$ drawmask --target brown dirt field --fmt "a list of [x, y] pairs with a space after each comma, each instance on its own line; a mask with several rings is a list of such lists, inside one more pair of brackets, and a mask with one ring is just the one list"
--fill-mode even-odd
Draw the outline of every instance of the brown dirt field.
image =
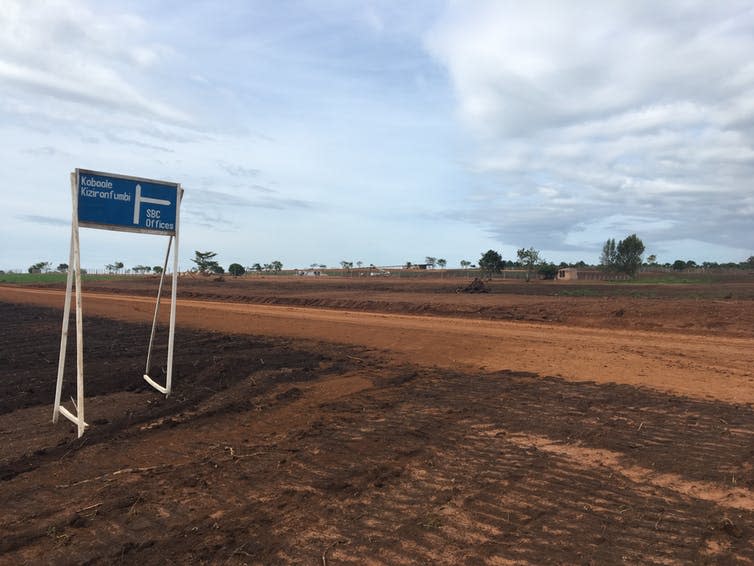
[[[492, 293], [471, 295], [456, 292], [468, 283], [467, 279], [419, 278], [371, 278], [258, 276], [237, 278], [227, 277], [221, 282], [197, 276], [180, 278], [179, 294], [181, 298], [240, 303], [279, 305], [356, 311], [447, 316], [491, 320], [519, 321], [599, 328], [678, 332], [708, 336], [754, 336], [754, 276], [743, 275], [713, 280], [707, 283], [662, 285], [635, 283], [573, 282], [533, 281], [528, 284], [519, 281], [497, 280], [487, 283]], [[154, 296], [157, 288], [157, 276], [86, 282], [84, 291]]]
[[[79, 441], [69, 423], [50, 424], [63, 296], [58, 289], [0, 288], [0, 502], [0, 563], [300, 564], [599, 564], [754, 563], [754, 422], [752, 376], [751, 300], [746, 298], [551, 297], [501, 292], [468, 299], [443, 290], [412, 292], [372, 282], [356, 291], [369, 306], [359, 309], [329, 304], [314, 308], [255, 304], [276, 292], [219, 294], [218, 285], [187, 284], [179, 308], [174, 395], [165, 400], [140, 380], [152, 312], [145, 282], [84, 294], [88, 433]], [[649, 311], [669, 313], [652, 331], [603, 323], [617, 300], [647, 301]], [[582, 325], [565, 315], [559, 323], [537, 322], [530, 301], [552, 300], [548, 308], [577, 313], [584, 299], [602, 301], [603, 309]], [[467, 302], [488, 309], [520, 308], [525, 322], [512, 322], [452, 309]], [[676, 329], [673, 311], [685, 301], [702, 303], [694, 328]], [[712, 300], [739, 316], [724, 328], [703, 329], [718, 313], [708, 311]], [[432, 316], [393, 314], [401, 301], [411, 305], [438, 304], [452, 312], [427, 309]], [[73, 351], [69, 346], [66, 399], [72, 392]], [[339, 290], [322, 287], [326, 301], [336, 301]], [[289, 296], [310, 300], [315, 286]], [[374, 293], [397, 294], [400, 300], [374, 299]], [[164, 359], [164, 334], [157, 360]]]

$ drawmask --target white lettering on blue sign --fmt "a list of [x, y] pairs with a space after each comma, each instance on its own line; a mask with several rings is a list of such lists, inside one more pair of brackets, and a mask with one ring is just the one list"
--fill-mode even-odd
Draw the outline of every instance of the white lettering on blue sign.
[[83, 186], [110, 189], [112, 189], [113, 185], [109, 179], [97, 179], [92, 177], [88, 177], [85, 175], [81, 175], [80, 185]]
[[95, 198], [115, 200], [130, 202], [131, 200], [131, 194], [126, 192], [121, 193], [117, 193], [113, 190], [107, 191], [103, 191], [89, 188], [81, 187], [80, 195], [91, 198]]
[[107, 227], [114, 230], [160, 233], [167, 234], [176, 232], [177, 205], [179, 188], [178, 184], [88, 171], [79, 171], [78, 213], [79, 223], [84, 226]]

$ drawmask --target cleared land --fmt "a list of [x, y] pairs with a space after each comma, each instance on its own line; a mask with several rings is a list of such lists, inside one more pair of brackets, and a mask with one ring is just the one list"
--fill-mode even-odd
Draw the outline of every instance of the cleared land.
[[79, 441], [68, 424], [50, 425], [62, 299], [60, 288], [0, 287], [2, 334], [0, 429], [0, 496], [7, 512], [0, 520], [0, 562], [284, 563], [668, 563], [753, 561], [754, 402], [754, 283], [745, 279], [712, 285], [576, 285], [495, 283], [487, 296], [455, 294], [464, 281], [261, 278], [219, 282], [186, 279], [180, 285], [175, 395], [165, 401], [140, 381], [156, 281], [141, 279], [87, 283], [85, 298], [88, 433]]

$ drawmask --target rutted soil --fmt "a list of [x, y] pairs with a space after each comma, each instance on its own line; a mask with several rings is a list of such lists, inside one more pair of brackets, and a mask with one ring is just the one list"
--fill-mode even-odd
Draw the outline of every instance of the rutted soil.
[[[149, 325], [85, 317], [87, 412], [92, 427], [79, 441], [69, 423], [50, 424], [60, 326], [60, 310], [0, 303], [0, 442], [0, 501], [0, 563], [183, 564], [409, 564], [426, 563], [467, 564], [746, 563], [754, 561], [754, 471], [754, 413], [750, 405], [685, 397], [635, 385], [568, 380], [517, 371], [459, 371], [400, 363], [385, 352], [318, 342], [178, 329], [174, 395], [167, 400], [142, 384], [141, 376]], [[71, 382], [73, 359], [69, 357], [67, 383]]]

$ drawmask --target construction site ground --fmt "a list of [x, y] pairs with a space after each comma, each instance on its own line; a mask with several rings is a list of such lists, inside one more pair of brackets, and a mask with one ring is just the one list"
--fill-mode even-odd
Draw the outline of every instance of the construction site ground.
[[[180, 277], [173, 393], [166, 399], [142, 380], [158, 279], [139, 277], [86, 282], [83, 297], [87, 433], [80, 439], [69, 421], [51, 422], [64, 296], [63, 286], [0, 286], [0, 564], [439, 564], [666, 564], [754, 562], [754, 278], [739, 277], [723, 282], [674, 285], [492, 281], [483, 295], [458, 292], [469, 280], [444, 279], [256, 277], [223, 279]], [[165, 379], [169, 287], [166, 291], [151, 376]], [[70, 410], [75, 392], [75, 340], [72, 335], [67, 358], [63, 399]]]

